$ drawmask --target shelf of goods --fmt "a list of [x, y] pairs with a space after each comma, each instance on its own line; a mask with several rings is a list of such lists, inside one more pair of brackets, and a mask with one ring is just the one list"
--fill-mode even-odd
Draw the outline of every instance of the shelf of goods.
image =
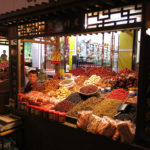
[[[133, 71], [126, 68], [117, 73], [106, 67], [94, 67], [84, 71], [81, 67], [71, 71], [68, 77], [66, 75], [64, 80], [60, 77], [55, 77], [41, 84], [41, 86], [34, 91], [24, 94], [18, 94], [19, 99], [18, 104], [18, 109], [29, 112], [32, 115], [39, 115], [49, 120], [54, 120], [63, 123], [72, 123], [78, 128], [82, 129], [88, 132], [99, 135], [103, 135], [108, 137], [114, 140], [123, 142], [127, 143], [131, 143], [134, 141], [136, 113], [137, 93], [137, 83], [138, 78], [137, 74]], [[135, 90], [135, 94], [131, 97], [129, 94], [129, 89]], [[64, 82], [70, 85], [72, 82], [74, 86], [65, 86]]]

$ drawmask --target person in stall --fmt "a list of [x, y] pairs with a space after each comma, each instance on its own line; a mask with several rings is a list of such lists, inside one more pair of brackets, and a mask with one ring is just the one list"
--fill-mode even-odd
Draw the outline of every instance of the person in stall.
[[33, 90], [37, 90], [40, 86], [41, 85], [37, 82], [38, 80], [38, 72], [35, 70], [30, 70], [28, 73], [28, 80], [29, 80], [24, 90], [24, 93], [27, 93]]
[[3, 54], [1, 56], [1, 60], [2, 62], [7, 61], [7, 59], [6, 50], [3, 50]]

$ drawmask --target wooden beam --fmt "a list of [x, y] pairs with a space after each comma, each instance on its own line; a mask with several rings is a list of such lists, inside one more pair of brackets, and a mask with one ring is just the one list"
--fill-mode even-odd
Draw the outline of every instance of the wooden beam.
[[24, 42], [28, 42], [41, 44], [54, 45], [56, 46], [57, 44], [54, 42], [41, 41], [32, 40], [26, 39], [21, 40]]

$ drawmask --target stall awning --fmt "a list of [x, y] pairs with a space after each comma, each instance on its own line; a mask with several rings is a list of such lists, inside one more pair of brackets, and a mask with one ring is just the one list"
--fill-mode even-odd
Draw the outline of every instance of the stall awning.
[[24, 8], [14, 11], [3, 14], [0, 15], [0, 25], [4, 26], [8, 26], [14, 24], [16, 25], [21, 24], [29, 23], [46, 20], [53, 19], [61, 17], [63, 17], [67, 14], [68, 15], [74, 14], [78, 14], [97, 11], [99, 10], [103, 10], [113, 8], [140, 3], [142, 3], [147, 0], [81, 0], [49, 0], [51, 1], [47, 4], [48, 3], [43, 3], [39, 5], [31, 6], [27, 8]]

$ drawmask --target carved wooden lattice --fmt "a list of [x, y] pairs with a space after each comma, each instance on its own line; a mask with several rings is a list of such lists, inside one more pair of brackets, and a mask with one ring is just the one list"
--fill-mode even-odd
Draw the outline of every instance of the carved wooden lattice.
[[41, 22], [31, 23], [23, 25], [19, 25], [18, 28], [18, 37], [33, 36], [45, 34], [45, 21], [43, 21]]
[[126, 7], [123, 7], [112, 9], [101, 11], [94, 12], [88, 13], [85, 16], [85, 27], [86, 29], [97, 28], [115, 26], [129, 24], [134, 24], [138, 23], [142, 21], [142, 5], [140, 4], [136, 5], [134, 5]]

